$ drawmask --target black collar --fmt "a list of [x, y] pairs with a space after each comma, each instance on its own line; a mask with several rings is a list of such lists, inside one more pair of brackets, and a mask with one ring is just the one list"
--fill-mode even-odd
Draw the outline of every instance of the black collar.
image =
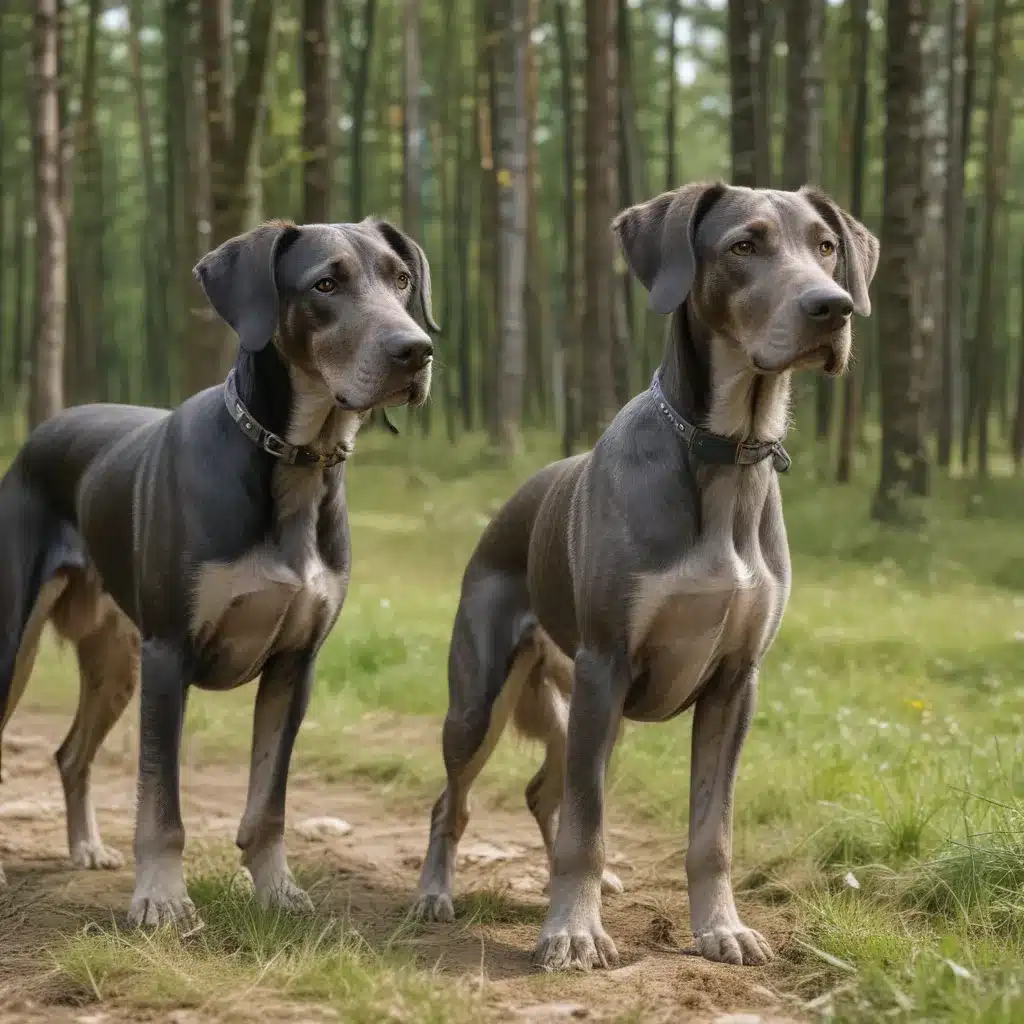
[[649, 387], [659, 409], [683, 439], [688, 449], [698, 461], [718, 465], [753, 465], [771, 457], [776, 471], [784, 474], [790, 467], [791, 459], [779, 441], [742, 442], [699, 428], [683, 419], [672, 407], [662, 389], [656, 372]]
[[235, 372], [233, 368], [229, 373], [223, 388], [225, 405], [231, 417], [238, 427], [255, 445], [276, 458], [290, 465], [328, 468], [345, 461], [351, 452], [350, 448], [343, 444], [337, 446], [332, 453], [321, 454], [308, 447], [291, 445], [279, 436], [260, 425], [250, 413], [238, 395], [235, 380]]

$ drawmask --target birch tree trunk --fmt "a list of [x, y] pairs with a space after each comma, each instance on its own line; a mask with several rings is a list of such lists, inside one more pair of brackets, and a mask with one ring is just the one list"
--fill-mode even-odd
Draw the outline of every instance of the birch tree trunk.
[[585, 299], [582, 336], [586, 338], [587, 354], [583, 367], [583, 388], [582, 431], [589, 444], [595, 442], [615, 413], [615, 392], [612, 378], [614, 331], [614, 254], [609, 226], [614, 213], [615, 192], [614, 177], [616, 162], [614, 147], [609, 145], [609, 133], [615, 123], [617, 56], [615, 47], [617, 6], [614, 0], [586, 0], [586, 113], [584, 146], [585, 168], [585, 242], [584, 253]]
[[579, 291], [577, 273], [578, 258], [576, 204], [576, 126], [572, 53], [568, 25], [568, 0], [555, 0], [555, 23], [559, 60], [559, 73], [562, 127], [562, 202], [564, 246], [563, 278], [564, 312], [560, 335], [560, 354], [563, 377], [563, 407], [562, 451], [565, 458], [572, 454], [576, 442], [581, 404], [579, 344]]
[[60, 410], [63, 405], [63, 368], [67, 302], [67, 228], [61, 186], [61, 131], [58, 94], [58, 41], [60, 29], [58, 0], [37, 0], [33, 29], [33, 68], [34, 90], [32, 110], [33, 157], [36, 194], [36, 310], [29, 413], [29, 426], [34, 427]]
[[521, 449], [521, 430], [525, 365], [525, 332], [524, 311], [527, 215], [527, 137], [526, 53], [527, 41], [528, 0], [503, 0], [494, 6], [495, 56], [495, 149], [498, 232], [498, 362], [496, 440], [505, 458], [515, 457]]

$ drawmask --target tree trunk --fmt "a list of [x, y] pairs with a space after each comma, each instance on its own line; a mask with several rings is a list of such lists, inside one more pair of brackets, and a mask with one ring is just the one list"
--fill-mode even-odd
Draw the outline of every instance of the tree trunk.
[[[615, 141], [618, 154], [618, 208], [624, 208], [632, 204], [639, 188], [642, 163], [633, 91], [632, 48], [630, 25], [630, 10], [628, 0], [617, 0], [617, 111]], [[634, 279], [623, 261], [616, 260], [613, 272], [616, 280], [613, 355], [613, 377], [616, 406], [625, 406], [632, 394], [631, 372], [635, 363], [631, 341], [640, 337], [634, 300]]]
[[166, 254], [162, 236], [163, 221], [159, 210], [154, 153], [142, 63], [141, 26], [141, 0], [132, 0], [128, 7], [129, 27], [128, 35], [132, 85], [139, 134], [143, 184], [144, 205], [150, 230], [142, 241], [140, 258], [144, 273], [145, 379], [147, 401], [159, 405], [168, 403], [170, 398], [166, 345], [168, 341], [165, 312], [167, 293], [167, 271], [163, 258]]
[[[824, 86], [821, 65], [821, 52], [824, 16], [824, 0], [787, 0], [785, 11], [787, 53], [786, 64], [786, 113], [783, 156], [783, 188], [795, 190], [808, 183], [821, 184], [822, 118], [823, 114]], [[815, 434], [819, 441], [826, 440], [830, 433], [834, 391], [833, 382], [822, 375], [815, 380]]]
[[475, 0], [477, 43], [476, 93], [479, 200], [479, 265], [477, 291], [477, 328], [479, 359], [479, 393], [485, 426], [492, 441], [498, 438], [499, 401], [496, 394], [500, 356], [498, 309], [500, 305], [498, 266], [498, 204], [496, 171], [495, 60], [496, 31], [494, 21], [494, 8], [490, 0]]
[[546, 422], [548, 410], [549, 380], [551, 363], [549, 322], [550, 314], [547, 257], [541, 241], [541, 189], [538, 145], [536, 135], [540, 97], [540, 87], [536, 48], [531, 39], [538, 20], [538, 0], [528, 0], [528, 31], [526, 48], [527, 70], [527, 120], [526, 129], [527, 151], [527, 248], [525, 304], [526, 308], [526, 380], [529, 399], [528, 415], [538, 422]]
[[362, 44], [360, 48], [352, 90], [351, 173], [350, 221], [360, 221], [364, 215], [364, 133], [376, 18], [377, 0], [365, 0], [363, 11]]
[[763, 187], [770, 187], [774, 181], [772, 126], [773, 113], [772, 102], [774, 87], [772, 72], [774, 41], [778, 19], [777, 0], [751, 0], [755, 7], [753, 14], [755, 30], [751, 45], [752, 51], [756, 56], [753, 74], [754, 88], [756, 144], [756, 171], [758, 183]]
[[404, 105], [402, 139], [403, 151], [402, 200], [403, 227], [412, 236], [418, 238], [422, 232], [421, 196], [422, 188], [422, 162], [421, 157], [422, 135], [420, 100], [422, 65], [420, 34], [421, 0], [403, 0], [403, 58], [402, 89]]
[[472, 366], [470, 247], [472, 231], [472, 216], [471, 197], [468, 193], [473, 174], [467, 172], [469, 161], [468, 151], [472, 151], [472, 139], [475, 121], [471, 110], [467, 113], [463, 108], [462, 62], [460, 57], [460, 78], [456, 151], [456, 174], [455, 197], [457, 232], [456, 243], [458, 258], [459, 332], [458, 343], [459, 375], [459, 400], [464, 430], [471, 431], [474, 425]]
[[731, 101], [730, 130], [732, 173], [732, 185], [753, 187], [763, 183], [758, 180], [758, 142], [763, 128], [758, 126], [758, 104], [756, 95], [758, 79], [758, 23], [760, 16], [760, 0], [728, 0], [727, 27]]
[[[855, 93], [851, 166], [851, 214], [859, 220], [863, 218], [863, 200], [868, 118], [868, 74], [870, 45], [869, 0], [852, 0], [850, 8], [850, 32], [852, 39], [852, 65], [851, 70]], [[860, 410], [863, 368], [855, 362], [847, 370], [843, 383], [843, 409], [840, 429], [837, 482], [846, 483], [851, 480], [853, 455]]]
[[524, 303], [526, 261], [527, 169], [527, 116], [526, 63], [528, 0], [503, 0], [494, 6], [495, 64], [495, 145], [498, 229], [498, 363], [496, 440], [505, 458], [516, 456], [521, 448], [521, 430], [525, 360]]
[[881, 418], [883, 435], [880, 481], [873, 505], [873, 516], [884, 521], [909, 523], [918, 519], [911, 504], [927, 465], [924, 431], [924, 362], [919, 333], [921, 294], [915, 277], [921, 262], [924, 215], [923, 176], [923, 35], [929, 22], [929, 0], [890, 0], [887, 19], [886, 118], [884, 145], [883, 213], [878, 298], [879, 335], [886, 340], [880, 347]]
[[938, 465], [946, 469], [950, 466], [953, 442], [960, 416], [960, 397], [959, 376], [962, 334], [962, 257], [964, 222], [965, 162], [965, 123], [966, 45], [969, 8], [973, 8], [974, 0], [950, 0], [948, 29], [946, 186], [944, 194], [943, 285], [943, 311], [938, 342], [941, 360], [937, 458]]
[[616, 72], [616, 0], [586, 0], [586, 39], [585, 200], [585, 229], [584, 270], [586, 291], [582, 334], [588, 344], [583, 369], [582, 431], [588, 443], [594, 443], [615, 413], [615, 394], [612, 376], [614, 336], [614, 282], [612, 237], [608, 227], [614, 214], [614, 180], [615, 156], [609, 143], [609, 132], [615, 120]]
[[822, 24], [824, 16], [824, 0], [786, 0], [786, 36], [787, 48], [786, 71], [786, 115], [783, 160], [783, 188], [795, 190], [808, 183], [820, 184], [824, 86], [821, 64]]
[[671, 190], [679, 186], [677, 166], [676, 138], [677, 128], [678, 85], [676, 70], [678, 49], [676, 38], [677, 26], [681, 11], [681, 0], [668, 0], [667, 18], [668, 22], [668, 65], [670, 72], [668, 76], [665, 121], [665, 143], [666, 163], [665, 190]]
[[33, 47], [34, 100], [32, 114], [33, 153], [36, 188], [36, 307], [34, 356], [32, 366], [32, 386], [29, 409], [29, 425], [34, 427], [60, 410], [63, 405], [63, 366], [67, 295], [67, 241], [64, 203], [61, 188], [61, 131], [58, 94], [58, 65], [59, 9], [57, 0], [37, 0], [34, 18]]
[[976, 335], [975, 339], [977, 396], [976, 407], [977, 437], [977, 475], [983, 479], [988, 477], [988, 453], [989, 419], [992, 395], [995, 318], [996, 231], [1004, 194], [1010, 124], [1009, 97], [1006, 76], [1008, 34], [1005, 25], [1006, 0], [994, 0], [992, 28], [993, 52], [986, 112], [984, 194], [984, 215], [982, 229], [981, 274], [979, 286]]
[[573, 81], [573, 62], [568, 27], [568, 0], [555, 0], [555, 22], [559, 59], [563, 160], [562, 189], [563, 234], [564, 238], [563, 291], [564, 310], [560, 339], [559, 357], [563, 377], [562, 450], [565, 458], [572, 454], [576, 443], [581, 405], [578, 312], [576, 194], [576, 154], [575, 149], [576, 127]]
[[[215, 246], [244, 230], [248, 200], [247, 182], [255, 131], [263, 101], [264, 74], [273, 21], [274, 0], [252, 0], [247, 27], [248, 54], [244, 73], [232, 88], [230, 32], [230, 0], [204, 0], [199, 5], [201, 15], [200, 32], [203, 69], [211, 215], [211, 245]], [[185, 360], [185, 383], [189, 395], [218, 381], [223, 377], [235, 347], [224, 326], [201, 299], [192, 305], [197, 314], [188, 335], [189, 344]]]
[[[458, 245], [460, 232], [457, 209], [458, 202], [452, 180], [457, 173], [457, 164], [453, 159], [460, 131], [461, 79], [461, 40], [455, 29], [456, 0], [443, 0], [441, 7], [442, 26], [440, 57], [446, 73], [441, 80], [438, 101], [439, 117], [433, 134], [436, 174], [440, 187], [440, 240], [442, 292], [441, 315], [448, 328], [448, 337], [458, 337], [453, 329], [456, 318], [455, 309], [458, 284], [456, 279], [459, 263]], [[447, 438], [450, 444], [457, 443], [460, 407], [457, 387], [459, 382], [455, 372], [456, 364], [453, 360], [450, 371], [442, 375], [443, 405]]]
[[25, 380], [26, 328], [27, 285], [29, 257], [26, 239], [30, 200], [27, 195], [27, 172], [19, 175], [14, 207], [15, 213], [15, 248], [14, 253], [15, 283], [12, 357], [11, 362], [12, 392], [19, 404], [22, 398]]
[[[940, 390], [941, 363], [940, 324], [944, 317], [944, 264], [942, 253], [944, 238], [944, 200], [949, 174], [949, 162], [946, 157], [948, 142], [946, 117], [947, 95], [943, 80], [944, 64], [940, 41], [945, 33], [939, 22], [940, 11], [933, 4], [932, 19], [925, 28], [922, 45], [924, 68], [924, 112], [924, 235], [919, 277], [922, 292], [921, 345], [926, 368], [926, 414], [929, 432], [935, 427], [937, 397]], [[927, 479], [920, 482], [923, 494], [927, 489]]]
[[[1022, 300], [1019, 324], [1017, 378], [1015, 411], [1011, 439], [1011, 450], [1015, 471], [1019, 473], [1024, 463], [1024, 280], [1022, 280]], [[1021, 267], [1024, 273], [1024, 254], [1022, 254]]]
[[303, 0], [302, 77], [304, 99], [301, 142], [303, 159], [303, 220], [307, 223], [325, 223], [331, 221], [330, 207], [332, 154], [331, 139], [330, 68], [328, 41], [328, 0]]

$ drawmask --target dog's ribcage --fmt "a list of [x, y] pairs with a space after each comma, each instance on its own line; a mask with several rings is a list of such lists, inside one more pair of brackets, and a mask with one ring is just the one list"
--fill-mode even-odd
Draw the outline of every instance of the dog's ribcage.
[[685, 704], [725, 658], [733, 658], [757, 665], [777, 631], [788, 596], [788, 582], [778, 570], [776, 554], [766, 550], [761, 518], [770, 477], [770, 464], [717, 472], [702, 494], [702, 531], [696, 545], [670, 569], [641, 576], [637, 582], [630, 623], [631, 654], [637, 669], [647, 675], [645, 695], [631, 711], [631, 717], [657, 719], [670, 715]]
[[326, 488], [322, 471], [283, 465], [274, 468], [273, 479], [276, 528], [274, 533], [233, 562], [209, 562], [200, 567], [194, 588], [191, 629], [203, 663], [207, 652], [212, 655], [210, 676], [200, 681], [205, 687], [228, 688], [253, 679], [270, 656], [281, 651], [297, 651], [316, 646], [335, 618], [344, 596], [348, 575], [331, 570], [323, 561], [317, 543], [317, 519]]

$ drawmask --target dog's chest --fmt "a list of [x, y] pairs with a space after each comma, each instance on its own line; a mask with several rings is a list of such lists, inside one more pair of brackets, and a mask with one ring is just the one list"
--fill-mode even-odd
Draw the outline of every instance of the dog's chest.
[[685, 706], [724, 660], [758, 664], [774, 637], [788, 598], [788, 584], [763, 550], [756, 517], [732, 505], [722, 510], [721, 521], [716, 521], [713, 506], [706, 519], [704, 532], [694, 549], [669, 569], [639, 576], [631, 607], [630, 630], [631, 654], [637, 677], [645, 681], [640, 691], [631, 696], [629, 717], [654, 720], [670, 716]]
[[311, 487], [306, 470], [307, 481], [299, 478], [297, 491], [278, 487], [277, 526], [272, 535], [233, 561], [205, 563], [199, 567], [194, 585], [191, 624], [193, 640], [201, 667], [197, 685], [224, 690], [248, 681], [258, 675], [270, 657], [283, 652], [308, 650], [319, 645], [336, 618], [347, 588], [348, 570], [331, 568], [325, 561], [317, 541], [319, 509], [323, 494], [322, 481]]

